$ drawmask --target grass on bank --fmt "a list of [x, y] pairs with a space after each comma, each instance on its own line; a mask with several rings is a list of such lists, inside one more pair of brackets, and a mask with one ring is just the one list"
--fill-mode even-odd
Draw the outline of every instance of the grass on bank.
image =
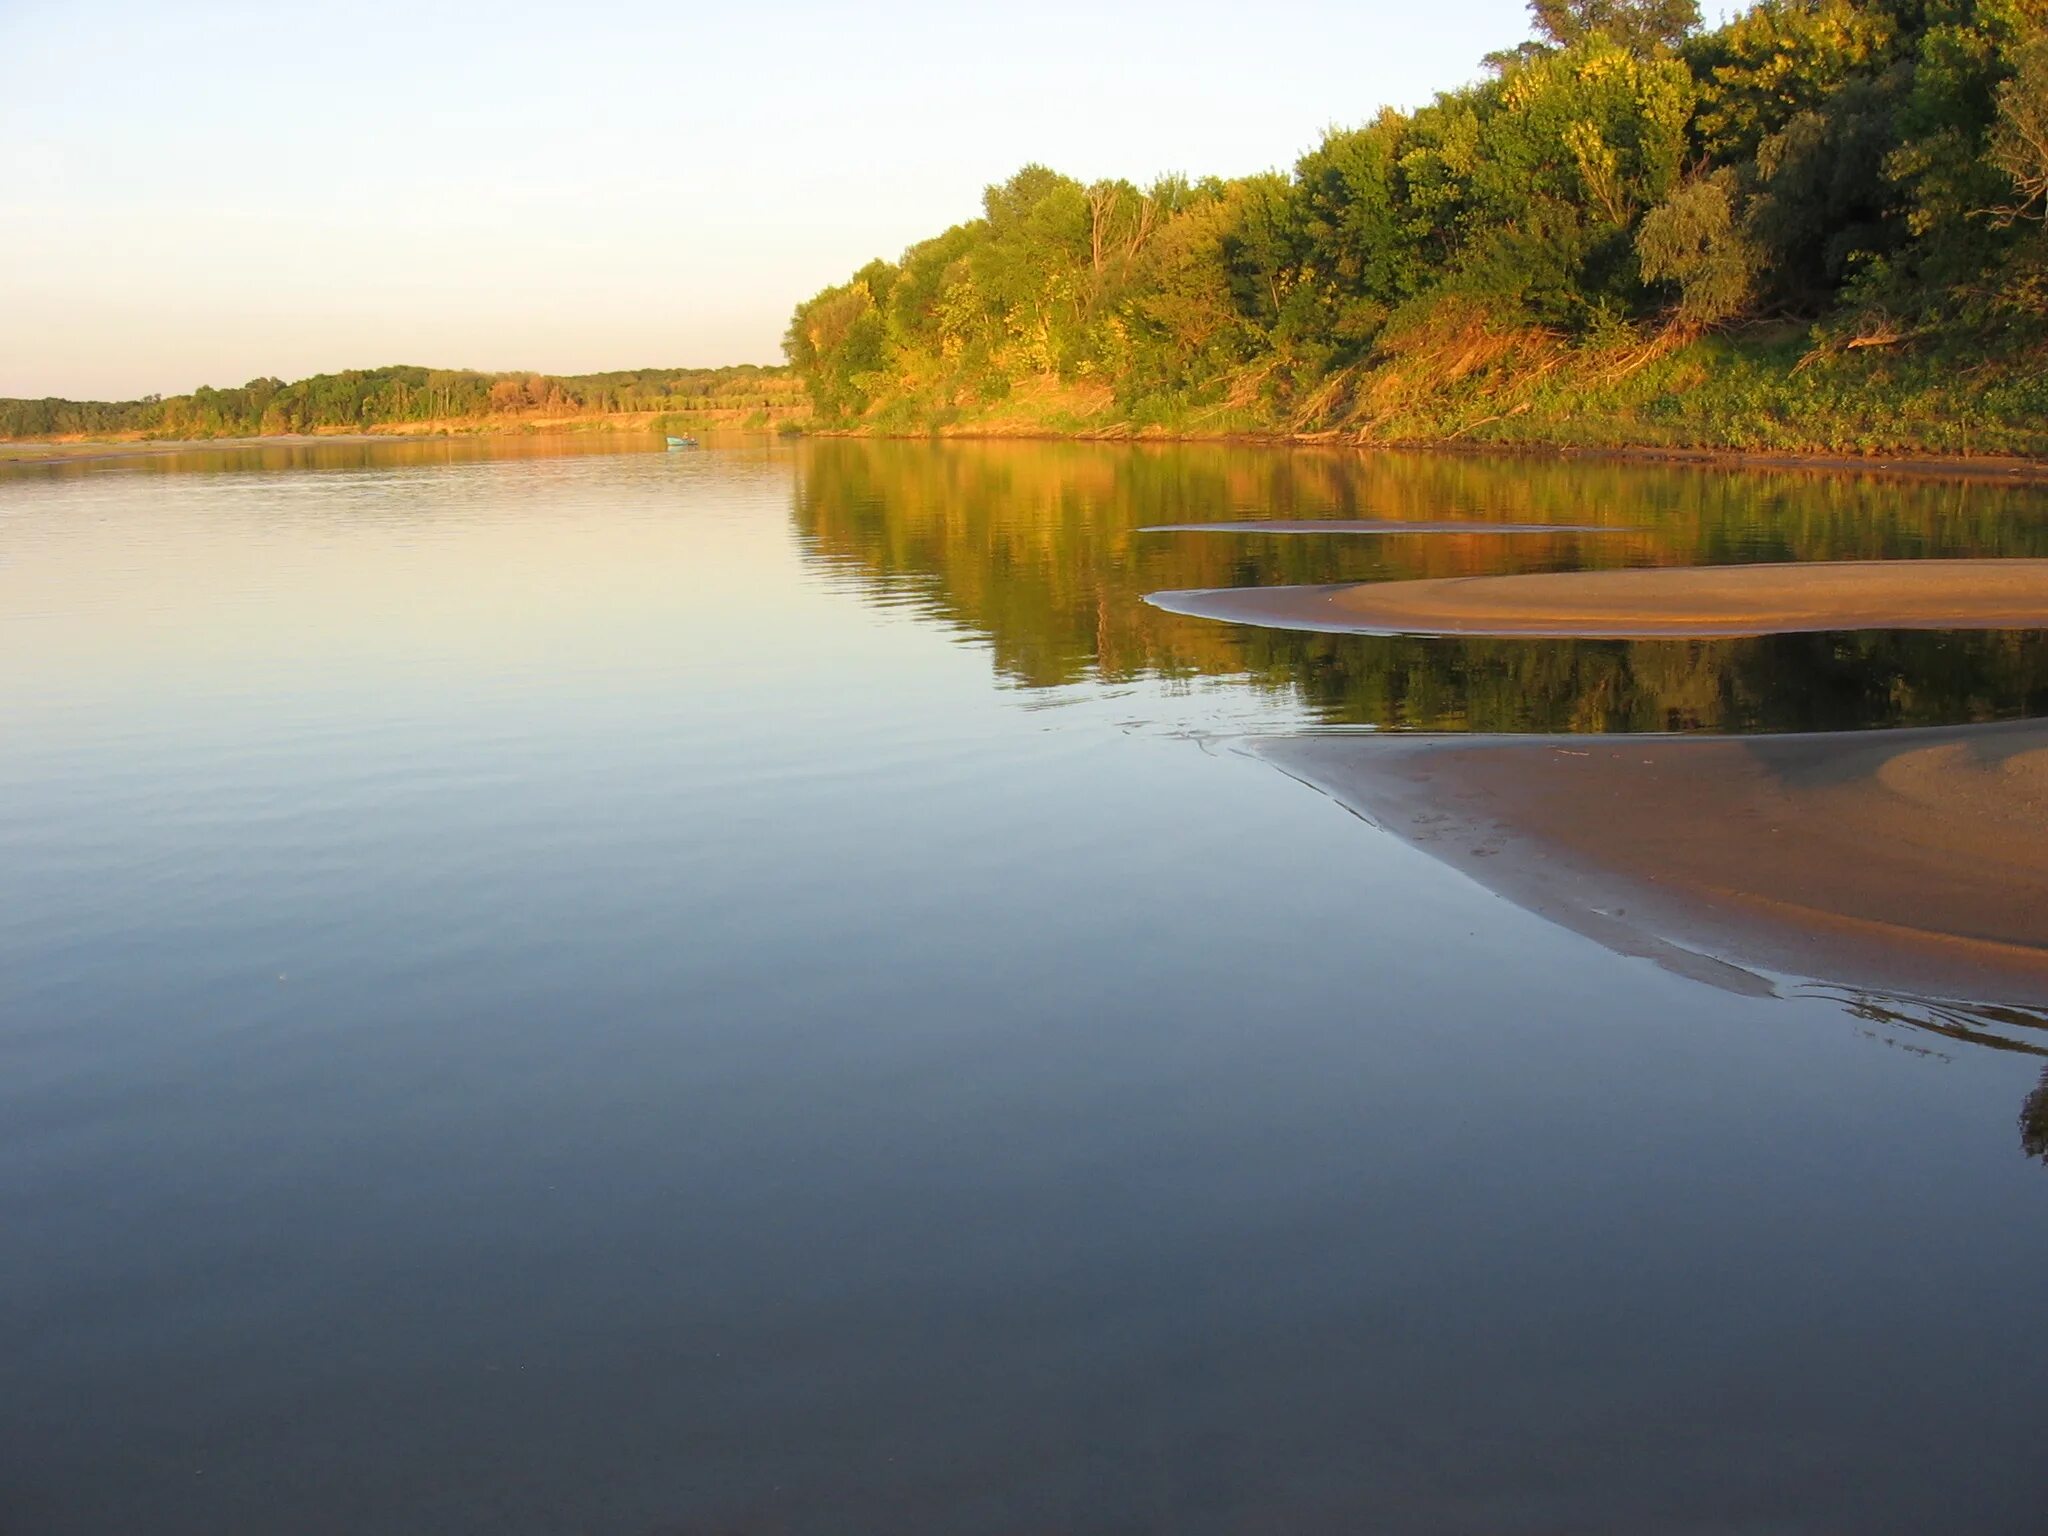
[[1979, 336], [1963, 346], [1934, 337], [1880, 338], [1881, 346], [1820, 338], [1800, 325], [1757, 326], [1725, 334], [1648, 333], [1626, 325], [1578, 342], [1533, 328], [1504, 329], [1470, 314], [1438, 317], [1383, 342], [1365, 363], [1332, 375], [1306, 400], [1281, 404], [1257, 372], [1246, 372], [1185, 396], [1153, 395], [1123, 401], [1109, 384], [1038, 376], [1017, 383], [938, 378], [891, 380], [861, 417], [815, 420], [814, 429], [871, 435], [1052, 436], [1179, 439], [1265, 437], [1369, 446], [1483, 445], [1597, 449], [1656, 448], [1869, 456], [2048, 457], [2048, 351], [2036, 342], [1987, 349]]

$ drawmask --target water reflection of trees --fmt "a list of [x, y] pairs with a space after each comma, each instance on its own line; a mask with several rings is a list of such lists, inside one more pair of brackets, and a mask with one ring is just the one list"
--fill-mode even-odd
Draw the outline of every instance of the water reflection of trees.
[[2026, 1155], [2048, 1163], [2048, 1069], [2044, 1069], [2040, 1082], [2023, 1103], [2019, 1118], [2022, 1149]]
[[1918, 997], [1814, 983], [1798, 989], [1800, 995], [1826, 997], [1838, 1003], [1853, 1016], [1876, 1025], [1903, 1027], [1986, 1048], [2048, 1058], [2048, 1011], [2025, 1006]]
[[[2048, 710], [2048, 645], [2035, 633], [1792, 635], [1719, 642], [1467, 641], [1303, 634], [1233, 627], [1161, 613], [1141, 601], [1158, 589], [1424, 577], [1587, 567], [1767, 560], [2048, 555], [2048, 493], [2020, 486], [1818, 474], [1432, 455], [1356, 455], [1243, 447], [825, 441], [808, 446], [801, 465], [794, 514], [807, 551], [883, 601], [909, 604], [986, 635], [1001, 672], [1028, 687], [1140, 676], [1234, 676], [1300, 697], [1332, 722], [1432, 728], [1620, 730], [1832, 727], [1939, 722]], [[1597, 523], [1630, 531], [1598, 535], [1275, 538], [1137, 532], [1145, 525], [1237, 515]]]
[[2044, 1069], [2040, 1083], [2019, 1108], [2019, 1150], [2029, 1157], [2038, 1157], [2048, 1164], [2048, 1069]]
[[[1800, 989], [1803, 995], [1831, 997], [1855, 1017], [1875, 1025], [1922, 1031], [1974, 1046], [2037, 1057], [2048, 1056], [2048, 1012], [2032, 1008], [1911, 997], [1818, 985]], [[2048, 1163], [2048, 1068], [2044, 1068], [2038, 1084], [2021, 1104], [2018, 1122], [2023, 1155]]]

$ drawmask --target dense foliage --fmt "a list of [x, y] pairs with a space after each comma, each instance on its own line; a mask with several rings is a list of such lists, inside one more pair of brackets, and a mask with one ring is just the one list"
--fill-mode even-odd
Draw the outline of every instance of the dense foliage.
[[743, 366], [714, 369], [648, 369], [575, 376], [504, 374], [398, 366], [316, 375], [290, 384], [264, 377], [232, 389], [199, 388], [190, 394], [122, 402], [80, 402], [57, 399], [0, 401], [0, 438], [135, 433], [174, 437], [268, 434], [413, 423], [455, 422], [526, 414], [555, 416], [748, 407], [754, 410], [788, 404], [792, 386], [785, 369]]
[[[1380, 437], [1437, 435], [1553, 409], [1524, 386], [1549, 373], [1578, 390], [1732, 330], [1760, 339], [1774, 382], [1745, 378], [1736, 397], [1695, 383], [1701, 412], [1822, 421], [1858, 391], [1896, 415], [1978, 416], [1986, 438], [2019, 448], [2048, 405], [2048, 0], [1770, 0], [1703, 32], [1692, 0], [1534, 0], [1537, 39], [1489, 57], [1484, 79], [1327, 137], [1286, 176], [1084, 184], [1034, 165], [986, 192], [983, 214], [800, 304], [785, 342], [823, 418], [916, 430], [1000, 418], [1199, 430], [1339, 430]], [[1769, 422], [1674, 419], [1665, 441], [1774, 441]], [[1467, 376], [1492, 381], [1444, 420], [1431, 402]], [[1845, 430], [1846, 447], [1891, 441], [1885, 431]], [[1957, 383], [1956, 350], [1986, 366]], [[1788, 383], [1802, 361], [1820, 376]]]

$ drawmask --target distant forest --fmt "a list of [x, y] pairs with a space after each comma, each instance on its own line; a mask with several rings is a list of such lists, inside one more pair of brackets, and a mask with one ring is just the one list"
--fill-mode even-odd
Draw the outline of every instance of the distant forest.
[[572, 376], [444, 370], [397, 366], [316, 375], [293, 383], [262, 377], [230, 390], [202, 387], [189, 394], [121, 402], [0, 399], [0, 438], [133, 433], [169, 437], [276, 434], [521, 415], [594, 415], [615, 413], [769, 409], [797, 404], [795, 383], [784, 368], [745, 365], [712, 369], [647, 369]]
[[2048, 0], [1767, 0], [1708, 30], [1693, 0], [1534, 0], [1534, 38], [1487, 57], [1478, 82], [1329, 135], [1287, 174], [1086, 184], [1036, 165], [987, 190], [981, 216], [864, 268], [797, 307], [784, 347], [825, 421], [892, 431], [1000, 422], [1065, 429], [1280, 430], [1375, 439], [1572, 437], [1714, 443], [2048, 449]]

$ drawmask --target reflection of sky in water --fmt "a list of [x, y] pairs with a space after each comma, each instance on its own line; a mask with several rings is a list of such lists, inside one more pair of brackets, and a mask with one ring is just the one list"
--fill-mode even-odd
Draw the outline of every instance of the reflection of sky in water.
[[[1105, 532], [1096, 454], [1014, 449], [1013, 501], [824, 502], [832, 455], [879, 449], [820, 446], [404, 465], [417, 449], [377, 450], [319, 473], [93, 470], [0, 477], [0, 1231], [0, 1334], [15, 1389], [0, 1399], [0, 1525], [38, 1530], [1246, 1529], [2017, 1528], [2040, 1508], [2034, 1425], [2048, 1182], [2014, 1143], [2039, 1060], [1848, 1012], [1841, 996], [1735, 997], [1621, 958], [1510, 906], [1223, 744], [1313, 716], [1296, 687], [1245, 688], [1246, 655], [1139, 626], [1159, 560]], [[1180, 511], [1222, 504], [1201, 452], [1150, 455]]]

